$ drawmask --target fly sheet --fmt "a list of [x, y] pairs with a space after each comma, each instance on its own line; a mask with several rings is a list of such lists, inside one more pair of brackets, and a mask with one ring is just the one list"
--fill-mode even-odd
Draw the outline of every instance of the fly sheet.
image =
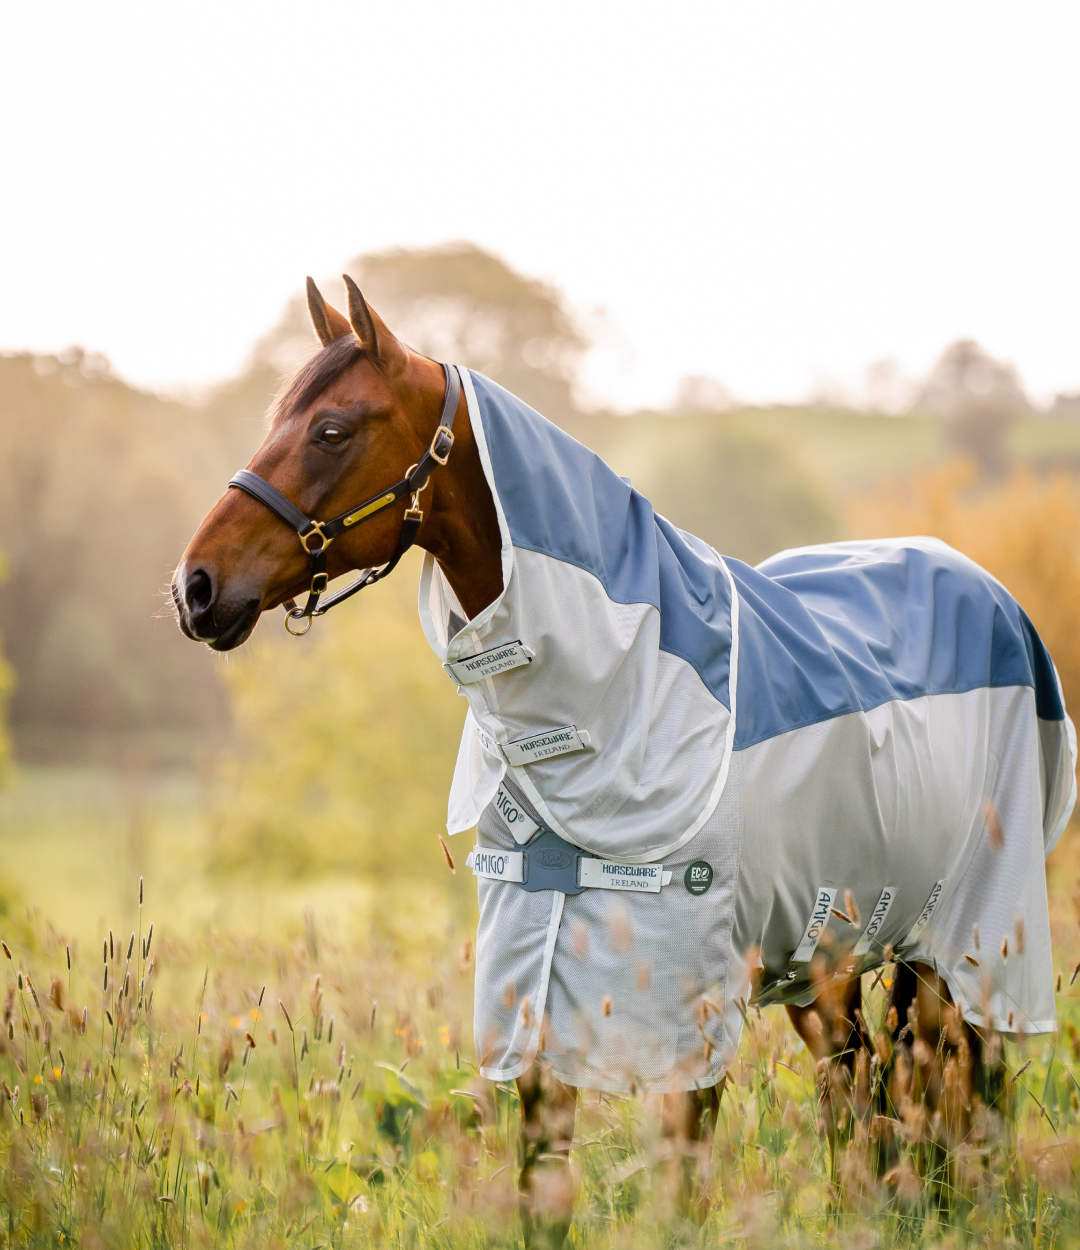
[[[482, 613], [468, 621], [435, 560], [425, 557], [419, 608], [429, 642], [469, 703], [447, 814], [451, 834], [476, 827], [480, 908], [474, 1033], [484, 1075], [498, 1080], [519, 1076], [539, 1053], [570, 1084], [615, 1090], [693, 1088], [718, 1081], [738, 1044], [744, 1001], [810, 1001], [812, 957], [826, 947], [850, 952], [864, 968], [881, 964], [888, 947], [937, 966], [969, 1020], [1032, 1033], [1054, 1027], [1053, 982], [1043, 860], [1067, 821], [1075, 798], [1075, 738], [1050, 658], [1026, 616], [1002, 586], [966, 558], [932, 538], [836, 544], [784, 552], [754, 570], [675, 528], [592, 453], [486, 378], [460, 369], [470, 417], [501, 528], [503, 591]], [[572, 874], [558, 889], [536, 889], [541, 862]], [[1012, 933], [1023, 915], [1022, 949], [1000, 956], [1001, 937]], [[838, 921], [848, 891], [860, 916]]]

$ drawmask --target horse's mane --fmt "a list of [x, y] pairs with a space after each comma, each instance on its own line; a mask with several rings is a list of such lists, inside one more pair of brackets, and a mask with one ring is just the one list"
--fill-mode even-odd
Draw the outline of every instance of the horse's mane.
[[284, 384], [269, 411], [269, 423], [272, 427], [295, 411], [304, 409], [351, 366], [363, 353], [363, 347], [352, 334], [347, 334], [322, 348], [298, 368]]

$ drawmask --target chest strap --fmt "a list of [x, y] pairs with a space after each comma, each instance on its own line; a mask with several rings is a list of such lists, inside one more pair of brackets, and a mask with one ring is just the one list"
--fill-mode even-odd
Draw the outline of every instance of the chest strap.
[[577, 895], [587, 888], [656, 893], [670, 882], [672, 874], [660, 864], [627, 865], [593, 856], [568, 842], [547, 827], [541, 826], [541, 830], [521, 851], [475, 846], [466, 859], [475, 876], [517, 884], [526, 891], [555, 890], [568, 895]]

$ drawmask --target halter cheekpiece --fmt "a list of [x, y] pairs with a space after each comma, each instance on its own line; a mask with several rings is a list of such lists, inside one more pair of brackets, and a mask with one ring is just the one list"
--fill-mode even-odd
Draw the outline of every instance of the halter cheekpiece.
[[[308, 518], [277, 489], [257, 474], [247, 469], [238, 471], [227, 484], [248, 493], [295, 530], [308, 557], [311, 580], [306, 603], [302, 609], [291, 599], [285, 602], [287, 632], [299, 637], [308, 631], [313, 617], [323, 615], [331, 608], [388, 575], [414, 543], [423, 520], [419, 497], [435, 468], [446, 465], [454, 442], [452, 427], [461, 394], [461, 381], [456, 367], [442, 364], [445, 377], [444, 399], [439, 425], [425, 454], [396, 484], [330, 520], [322, 522]], [[396, 551], [390, 561], [382, 567], [363, 570], [359, 578], [319, 603], [327, 588], [326, 553], [331, 542], [344, 532], [409, 495], [413, 496], [404, 517]], [[292, 621], [306, 622], [303, 628], [292, 628]]]

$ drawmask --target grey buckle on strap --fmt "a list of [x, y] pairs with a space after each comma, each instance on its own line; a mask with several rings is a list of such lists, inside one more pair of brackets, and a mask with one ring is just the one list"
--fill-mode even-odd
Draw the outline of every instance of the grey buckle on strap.
[[521, 888], [529, 892], [544, 890], [556, 890], [568, 895], [580, 894], [584, 888], [578, 881], [578, 859], [584, 855], [581, 850], [567, 842], [549, 828], [542, 828], [541, 832], [523, 848], [525, 870]]

